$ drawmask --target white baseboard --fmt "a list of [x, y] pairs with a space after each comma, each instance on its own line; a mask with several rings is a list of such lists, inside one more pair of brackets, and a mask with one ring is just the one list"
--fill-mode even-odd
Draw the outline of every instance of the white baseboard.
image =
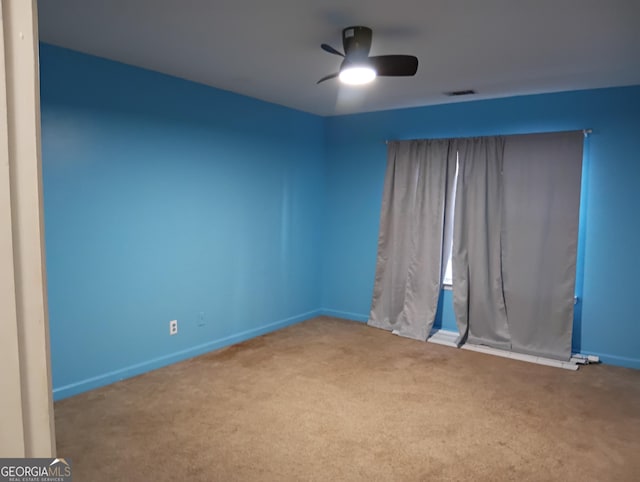
[[[459, 348], [463, 349], [492, 355], [532, 363], [560, 368], [574, 371], [579, 369], [579, 365], [572, 362], [568, 362], [537, 356], [524, 354], [502, 350], [482, 345], [466, 343]], [[432, 332], [431, 336], [426, 341], [452, 347], [457, 347], [456, 343], [459, 333], [443, 330], [437, 330]]]

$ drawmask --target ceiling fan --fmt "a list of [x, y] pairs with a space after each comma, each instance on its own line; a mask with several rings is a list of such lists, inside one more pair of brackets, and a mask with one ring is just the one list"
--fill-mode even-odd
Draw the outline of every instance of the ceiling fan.
[[344, 54], [327, 44], [321, 44], [321, 48], [326, 52], [343, 57], [339, 72], [328, 75], [320, 79], [316, 84], [338, 77], [344, 83], [354, 85], [362, 84], [372, 81], [378, 76], [413, 76], [417, 72], [418, 60], [415, 56], [407, 55], [391, 55], [369, 56], [372, 40], [372, 29], [362, 26], [351, 26], [342, 30], [342, 37]]

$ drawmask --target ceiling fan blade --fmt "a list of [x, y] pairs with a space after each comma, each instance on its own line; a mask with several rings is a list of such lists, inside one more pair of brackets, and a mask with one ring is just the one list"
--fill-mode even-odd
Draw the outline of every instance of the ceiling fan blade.
[[344, 57], [344, 54], [343, 54], [334, 48], [327, 44], [323, 44], [325, 43], [321, 44], [321, 48], [325, 51], [329, 53], [343, 57]]
[[378, 76], [412, 76], [416, 74], [418, 66], [418, 60], [415, 56], [407, 55], [384, 55], [368, 57], [372, 66], [376, 71]]
[[338, 77], [339, 73], [335, 73], [328, 75], [320, 79], [317, 83], [318, 84], [327, 80]]

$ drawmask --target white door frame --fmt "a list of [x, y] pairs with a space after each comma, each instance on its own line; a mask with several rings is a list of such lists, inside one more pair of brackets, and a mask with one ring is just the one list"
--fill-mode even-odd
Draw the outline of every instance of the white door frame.
[[47, 306], [40, 137], [40, 114], [37, 9], [36, 0], [0, 0], [0, 256], [0, 457], [52, 457], [56, 455], [50, 363], [48, 313]]

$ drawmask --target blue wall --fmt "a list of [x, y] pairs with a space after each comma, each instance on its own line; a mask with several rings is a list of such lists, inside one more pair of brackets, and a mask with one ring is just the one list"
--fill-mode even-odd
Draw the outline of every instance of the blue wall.
[[[334, 315], [363, 320], [368, 317], [374, 277], [379, 216], [386, 159], [385, 139], [441, 138], [541, 132], [593, 128], [593, 133], [586, 142], [581, 214], [580, 267], [577, 280], [577, 292], [582, 302], [577, 308], [578, 319], [575, 328], [574, 347], [585, 353], [599, 354], [605, 362], [640, 368], [640, 326], [636, 304], [639, 286], [640, 258], [637, 247], [640, 235], [640, 86], [520, 97], [335, 117], [326, 120], [327, 177], [323, 275], [323, 308]], [[444, 292], [438, 322], [446, 329], [455, 329], [450, 292]]]
[[[324, 152], [323, 120], [318, 117], [148, 71], [42, 44], [40, 53], [43, 169], [47, 267], [54, 397], [58, 399], [259, 334], [316, 315], [320, 304], [320, 248]], [[179, 320], [179, 335], [169, 337], [169, 320]]]
[[[640, 236], [640, 195], [640, 87], [532, 96], [327, 118], [319, 117], [155, 73], [43, 44], [40, 51], [43, 165], [47, 262], [54, 397], [58, 399], [245, 339], [322, 313], [362, 320], [367, 320], [374, 276], [380, 205], [386, 160], [385, 139], [493, 135], [590, 128], [595, 130], [586, 143], [577, 293], [583, 301], [577, 307], [574, 348], [600, 355], [605, 362], [640, 368], [640, 329], [634, 304], [640, 260], [635, 247]], [[455, 331], [450, 290], [442, 296], [437, 324]], [[168, 336], [168, 321], [179, 320], [179, 335]]]

